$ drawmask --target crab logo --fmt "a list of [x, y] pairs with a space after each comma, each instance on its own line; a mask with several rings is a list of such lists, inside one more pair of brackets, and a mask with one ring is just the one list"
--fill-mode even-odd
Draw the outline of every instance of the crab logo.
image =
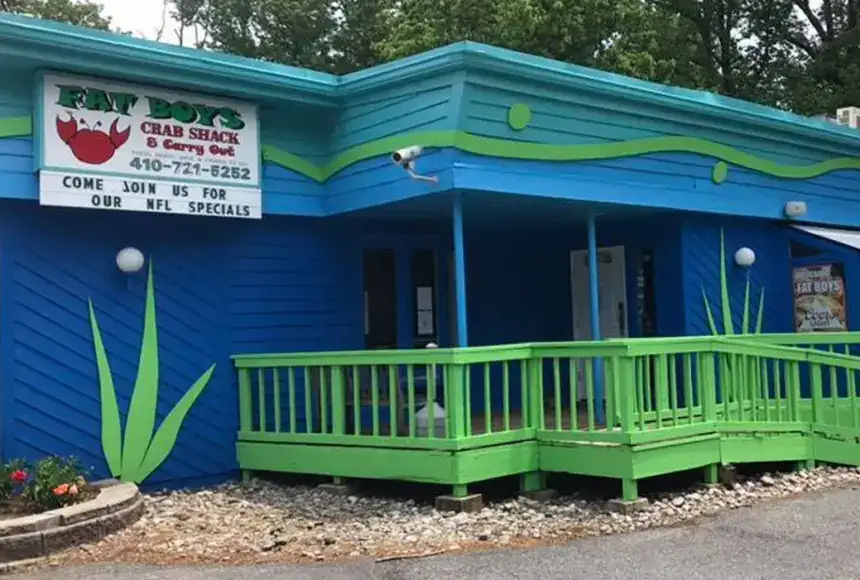
[[70, 120], [64, 121], [57, 117], [56, 122], [57, 133], [62, 141], [69, 147], [76, 159], [84, 163], [94, 165], [100, 165], [110, 160], [116, 151], [126, 143], [130, 135], [131, 126], [121, 132], [117, 130], [118, 118], [113, 121], [108, 132], [100, 129], [101, 122], [97, 122], [93, 128], [88, 128], [86, 123], [83, 119], [79, 122], [86, 128], [79, 129], [77, 120], [70, 114]]

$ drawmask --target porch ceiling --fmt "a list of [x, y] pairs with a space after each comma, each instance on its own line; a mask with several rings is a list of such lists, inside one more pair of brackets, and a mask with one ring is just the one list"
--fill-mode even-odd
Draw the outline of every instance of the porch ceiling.
[[[465, 225], [500, 225], [519, 228], [558, 226], [581, 223], [585, 223], [590, 212], [596, 213], [598, 221], [605, 219], [614, 221], [638, 218], [659, 213], [671, 213], [666, 210], [642, 207], [587, 203], [565, 200], [531, 197], [499, 193], [463, 191], [463, 213]], [[373, 207], [343, 215], [346, 219], [397, 220], [423, 222], [451, 222], [453, 193], [446, 192], [439, 194], [433, 194]]]

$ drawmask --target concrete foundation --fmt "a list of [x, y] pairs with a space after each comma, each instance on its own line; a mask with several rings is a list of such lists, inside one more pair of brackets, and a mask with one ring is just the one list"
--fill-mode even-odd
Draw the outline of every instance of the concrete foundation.
[[449, 496], [445, 495], [436, 497], [435, 506], [438, 511], [443, 512], [465, 512], [469, 513], [481, 511], [484, 507], [483, 498], [481, 494], [473, 494], [460, 497]]
[[318, 490], [334, 495], [342, 496], [353, 495], [355, 490], [347, 484], [325, 483], [317, 486]]
[[614, 499], [609, 501], [608, 504], [610, 511], [621, 514], [628, 515], [644, 510], [648, 505], [648, 500], [645, 498], [638, 498], [638, 499], [630, 501], [619, 499]]

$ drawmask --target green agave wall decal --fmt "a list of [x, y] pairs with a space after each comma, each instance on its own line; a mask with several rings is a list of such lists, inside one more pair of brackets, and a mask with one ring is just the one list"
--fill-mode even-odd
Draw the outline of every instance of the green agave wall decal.
[[[720, 234], [720, 303], [722, 314], [723, 330], [725, 335], [734, 335], [735, 333], [730, 301], [726, 268], [726, 260], [724, 232], [721, 227]], [[750, 300], [750, 274], [747, 268], [743, 311], [740, 334], [750, 334], [750, 321], [751, 317]], [[705, 288], [702, 286], [702, 294], [706, 315], [711, 333], [716, 336], [720, 334], [716, 324], [711, 306]], [[762, 330], [765, 292], [762, 286], [760, 293], [755, 325], [753, 333], [759, 334]]]
[[191, 386], [166, 417], [154, 433], [158, 396], [159, 362], [155, 303], [152, 264], [150, 259], [146, 289], [146, 299], [142, 343], [136, 380], [126, 418], [125, 433], [123, 438], [120, 414], [111, 370], [91, 299], [89, 303], [89, 317], [92, 330], [98, 373], [101, 403], [101, 436], [103, 452], [111, 474], [124, 481], [140, 483], [155, 471], [171, 453], [186, 415], [210, 380], [215, 368], [215, 363]]

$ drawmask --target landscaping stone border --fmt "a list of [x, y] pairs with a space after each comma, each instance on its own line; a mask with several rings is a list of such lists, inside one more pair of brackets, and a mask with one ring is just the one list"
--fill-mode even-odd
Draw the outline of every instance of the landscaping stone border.
[[16, 564], [25, 564], [76, 545], [95, 542], [136, 522], [143, 513], [144, 501], [136, 485], [111, 480], [94, 484], [99, 490], [98, 497], [82, 503], [38, 514], [0, 521], [0, 574], [16, 568]]

